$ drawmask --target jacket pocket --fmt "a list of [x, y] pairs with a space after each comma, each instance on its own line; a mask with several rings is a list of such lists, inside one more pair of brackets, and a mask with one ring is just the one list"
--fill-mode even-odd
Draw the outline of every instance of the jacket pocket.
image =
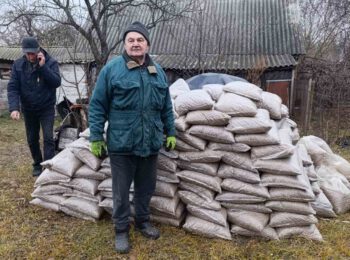
[[153, 109], [157, 110], [161, 110], [163, 107], [165, 102], [165, 98], [167, 93], [167, 84], [158, 82], [150, 82], [150, 86], [152, 91], [151, 94], [151, 104]]
[[133, 81], [127, 81], [123, 80], [125, 81], [116, 81], [112, 82], [112, 88], [113, 86], [112, 95], [112, 105], [115, 109], [122, 110], [135, 110], [139, 108], [140, 100], [139, 91], [140, 93], [140, 83]]
[[117, 112], [111, 114], [111, 117], [109, 121], [108, 134], [108, 146], [111, 151], [122, 152], [128, 152], [132, 151], [134, 144], [134, 131], [136, 119], [135, 116], [127, 115], [122, 115]]
[[153, 128], [153, 132], [152, 130], [153, 135], [151, 138], [151, 146], [152, 150], [156, 150], [158, 151], [161, 147], [163, 143], [163, 123], [159, 120], [155, 119], [154, 121]]

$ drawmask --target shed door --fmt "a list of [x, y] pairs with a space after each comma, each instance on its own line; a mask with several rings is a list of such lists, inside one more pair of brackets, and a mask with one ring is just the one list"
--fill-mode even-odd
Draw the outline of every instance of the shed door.
[[289, 91], [291, 82], [292, 81], [288, 79], [286, 80], [267, 80], [266, 85], [266, 90], [269, 92], [276, 94], [281, 97], [282, 101], [282, 103], [289, 107]]

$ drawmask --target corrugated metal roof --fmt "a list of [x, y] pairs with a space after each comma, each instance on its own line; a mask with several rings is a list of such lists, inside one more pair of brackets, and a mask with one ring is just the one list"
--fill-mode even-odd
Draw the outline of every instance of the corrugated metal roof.
[[[73, 50], [74, 49], [62, 47], [43, 47], [48, 53], [60, 63], [73, 63], [73, 59], [75, 63], [84, 63], [88, 61], [93, 61], [92, 56], [88, 53], [90, 52], [82, 53], [74, 53]], [[22, 48], [20, 47], [12, 47], [0, 46], [0, 60], [4, 60], [13, 61], [23, 56]]]
[[[305, 54], [298, 17], [298, 0], [202, 0], [197, 12], [190, 13], [188, 18], [184, 18], [160, 24], [150, 30], [151, 47], [150, 51], [164, 68], [193, 69], [197, 68], [215, 69], [220, 68], [245, 69], [250, 68], [263, 56], [266, 63], [269, 67], [294, 66], [296, 62], [292, 55]], [[131, 22], [138, 20], [146, 24], [151, 20], [150, 13], [145, 7], [129, 7], [124, 13], [113, 18], [109, 27], [108, 42], [110, 46], [120, 39], [123, 31]], [[121, 43], [113, 53], [121, 53], [123, 48]], [[84, 51], [88, 50], [81, 41], [79, 45]]]
[[[196, 12], [189, 13], [189, 17], [160, 24], [150, 30], [151, 47], [150, 52], [161, 65], [167, 69], [243, 70], [254, 67], [258, 61], [264, 60], [266, 67], [275, 67], [292, 66], [297, 64], [293, 56], [305, 53], [301, 38], [297, 14], [297, 0], [201, 0]], [[144, 7], [131, 7], [124, 10], [123, 14], [113, 17], [109, 26], [107, 42], [111, 45], [120, 39], [125, 28], [134, 21], [138, 20], [146, 24], [151, 21], [150, 12]], [[71, 63], [73, 50], [62, 47], [47, 47], [46, 50], [61, 63]], [[22, 52], [20, 47], [0, 47], [0, 59], [7, 60], [15, 60], [21, 56]], [[74, 54], [76, 62], [84, 62], [94, 60], [84, 40], [80, 40], [78, 44], [79, 53]], [[121, 53], [123, 48], [121, 43], [114, 53]]]
[[229, 70], [244, 70], [256, 67], [260, 65], [258, 64], [263, 64], [265, 68], [278, 67], [293, 66], [297, 64], [294, 58], [290, 54], [274, 55], [226, 55], [222, 56], [214, 55], [209, 55], [203, 56], [199, 59], [197, 57], [182, 55], [172, 55], [163, 54], [159, 55], [151, 55], [152, 58], [164, 68], [169, 69], [181, 69], [185, 68], [190, 70], [199, 68], [205, 70], [218, 70], [222, 71]]

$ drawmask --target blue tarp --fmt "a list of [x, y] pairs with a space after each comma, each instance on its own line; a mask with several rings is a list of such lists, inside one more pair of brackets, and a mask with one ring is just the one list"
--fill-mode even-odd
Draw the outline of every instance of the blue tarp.
[[223, 85], [233, 81], [240, 81], [247, 82], [245, 79], [227, 74], [219, 73], [204, 73], [192, 77], [186, 80], [191, 90], [198, 89], [202, 89], [203, 85], [210, 84], [223, 84]]

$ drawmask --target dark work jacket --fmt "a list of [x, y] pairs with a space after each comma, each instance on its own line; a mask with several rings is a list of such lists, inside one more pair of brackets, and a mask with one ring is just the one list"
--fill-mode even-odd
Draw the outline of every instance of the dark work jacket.
[[8, 97], [9, 111], [19, 110], [32, 111], [40, 110], [53, 107], [56, 102], [56, 88], [61, 85], [61, 79], [58, 64], [56, 60], [49, 56], [45, 50], [41, 49], [41, 50], [45, 55], [45, 64], [41, 67], [37, 64], [32, 65], [26, 58], [25, 56], [16, 60], [12, 67], [11, 78], [8, 84]]
[[124, 154], [125, 155], [131, 154], [145, 157], [158, 152], [163, 143], [163, 134], [170, 136], [175, 136], [174, 118], [172, 105], [165, 73], [159, 65], [153, 62], [147, 54], [146, 59], [146, 64], [142, 66], [133, 61], [125, 54], [117, 57], [104, 66], [99, 75], [89, 106], [89, 117], [90, 141], [96, 141], [103, 140], [104, 126], [105, 122], [108, 121], [107, 137], [107, 146], [110, 153]]

